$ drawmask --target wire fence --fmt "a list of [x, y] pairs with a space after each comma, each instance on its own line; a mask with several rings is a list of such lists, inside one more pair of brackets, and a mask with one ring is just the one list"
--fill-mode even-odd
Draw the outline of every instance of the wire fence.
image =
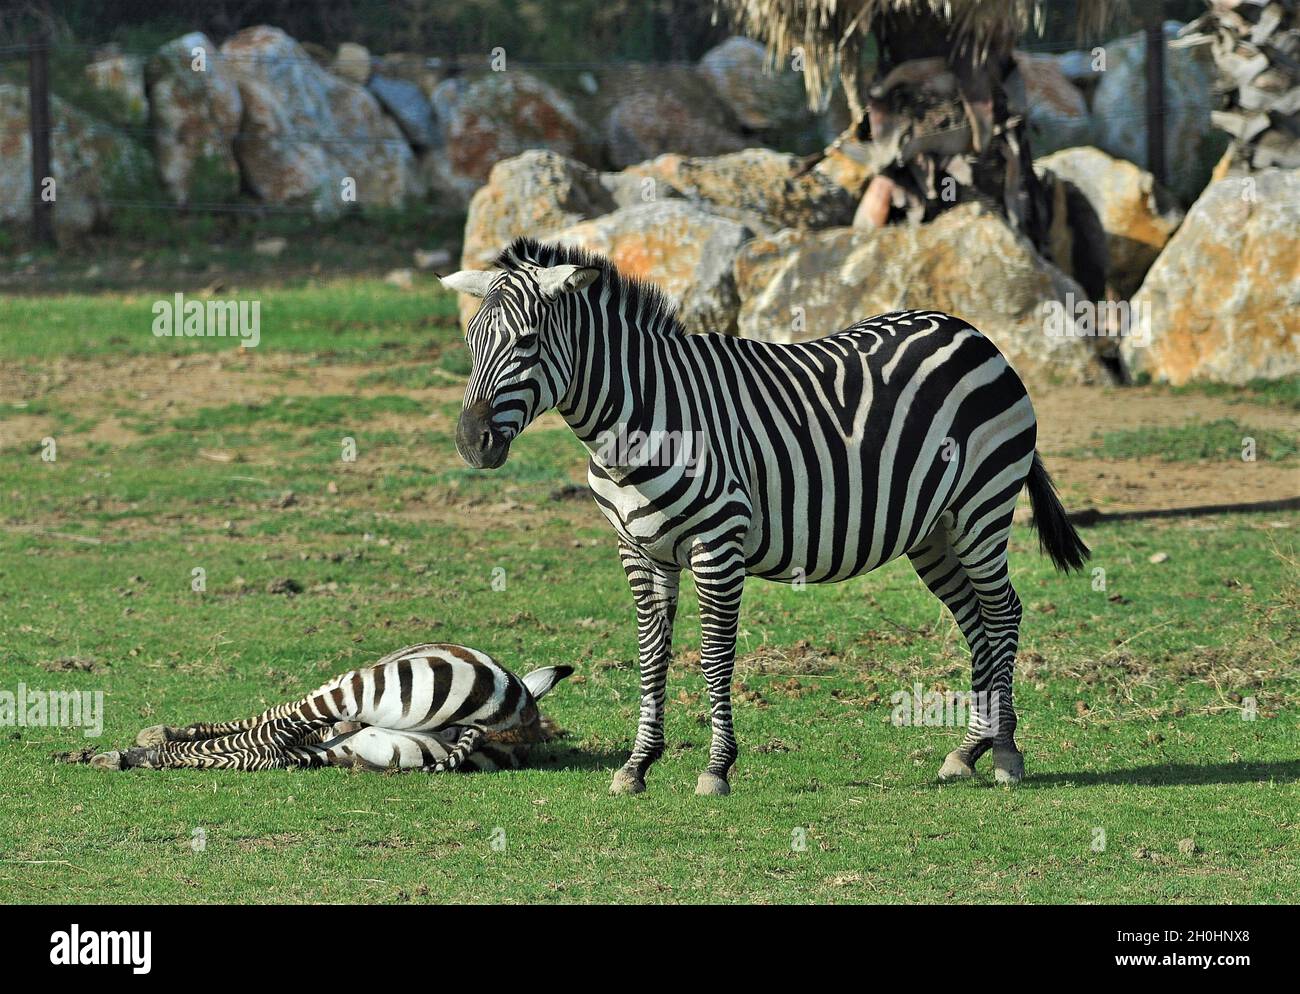
[[[126, 138], [148, 152], [176, 137], [176, 127], [157, 127], [148, 120], [106, 122], [79, 115], [75, 125], [49, 123], [50, 90], [49, 56], [83, 58], [87, 64], [103, 53], [148, 60], [158, 53], [157, 47], [106, 46], [74, 41], [52, 42], [37, 40], [0, 46], [0, 66], [20, 60], [28, 61], [28, 85], [31, 99], [30, 134], [32, 157], [32, 186], [26, 206], [31, 212], [36, 242], [53, 244], [56, 203], [45, 195], [42, 183], [50, 176], [50, 145], [74, 137]], [[240, 194], [240, 199], [175, 201], [158, 186], [159, 198], [100, 191], [93, 200], [111, 211], [130, 210], [192, 215], [319, 217], [321, 212], [308, 203], [275, 203]], [[668, 60], [652, 63], [609, 59], [536, 61], [509, 59], [507, 69], [550, 79], [573, 76], [573, 84], [562, 90], [581, 94], [583, 87], [577, 78], [585, 74], [624, 77], [623, 91], [650, 89], [668, 73], [696, 70], [698, 62], [690, 60]], [[399, 148], [410, 144], [405, 136], [393, 134], [343, 134], [317, 130], [290, 130], [257, 135], [207, 126], [205, 136], [234, 148], [240, 142], [267, 142], [282, 146], [307, 145], [336, 150]], [[492, 53], [421, 55], [426, 68], [446, 78], [492, 69]], [[321, 65], [320, 59], [308, 56], [225, 53], [215, 49], [207, 55], [212, 65], [248, 66]], [[592, 121], [570, 141], [573, 156], [593, 164], [602, 161], [606, 143], [597, 122]], [[1028, 42], [1022, 49], [1038, 56], [1068, 51], [1094, 52], [1107, 46], [1081, 47], [1072, 43]], [[1142, 94], [1135, 94], [1133, 106], [1105, 114], [1108, 120], [1153, 120], [1153, 108], [1142, 104]], [[1218, 106], [1214, 100], [1198, 101], [1183, 98], [1175, 107], [1159, 107], [1159, 114], [1207, 114]], [[448, 207], [415, 199], [403, 209], [416, 215], [446, 213]], [[809, 119], [822, 145], [835, 136], [816, 121], [825, 119], [825, 113]], [[355, 205], [346, 205], [340, 211], [360, 209]], [[44, 117], [36, 109], [45, 106]]]

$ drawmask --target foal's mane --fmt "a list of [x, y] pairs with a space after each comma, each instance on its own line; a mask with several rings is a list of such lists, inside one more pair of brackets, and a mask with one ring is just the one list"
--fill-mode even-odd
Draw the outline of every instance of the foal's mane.
[[543, 243], [529, 237], [519, 237], [507, 246], [493, 264], [495, 268], [517, 272], [523, 263], [544, 267], [568, 264], [597, 270], [601, 273], [594, 286], [609, 286], [611, 297], [619, 302], [619, 309], [629, 315], [641, 314], [646, 324], [653, 324], [673, 333], [685, 334], [677, 315], [678, 309], [674, 301], [656, 284], [620, 272], [607, 257], [581, 248], [554, 243]]

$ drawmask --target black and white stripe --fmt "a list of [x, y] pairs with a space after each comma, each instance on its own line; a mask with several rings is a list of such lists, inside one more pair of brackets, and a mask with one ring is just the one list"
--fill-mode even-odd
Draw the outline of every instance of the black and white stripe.
[[569, 667], [545, 667], [518, 678], [481, 651], [453, 644], [421, 644], [401, 649], [366, 667], [337, 676], [304, 698], [269, 709], [256, 717], [223, 723], [201, 723], [182, 728], [158, 726], [141, 731], [135, 749], [105, 755], [104, 766], [184, 767], [259, 770], [307, 766], [359, 766], [378, 769], [418, 769], [436, 773], [461, 768], [481, 770], [518, 767], [526, 756], [528, 744], [548, 739], [553, 727], [539, 713], [536, 701], [573, 670]]
[[[700, 791], [723, 794], [737, 750], [729, 701], [739, 609], [746, 576], [822, 583], [844, 580], [906, 554], [928, 587], [950, 608], [972, 648], [972, 688], [992, 694], [994, 715], [976, 708], [964, 744], [949, 756], [941, 776], [968, 775], [980, 754], [992, 747], [999, 779], [1018, 780], [1023, 765], [1015, 747], [1011, 681], [1021, 610], [1007, 573], [1007, 542], [1018, 493], [1028, 483], [1043, 543], [1060, 568], [1080, 567], [1088, 552], [1068, 523], [1035, 451], [1036, 418], [1024, 385], [992, 342], [964, 321], [936, 311], [900, 311], [869, 318], [826, 338], [794, 346], [715, 335], [685, 335], [661, 292], [618, 274], [607, 259], [522, 238], [509, 247], [492, 271], [455, 273], [444, 284], [485, 298], [466, 333], [474, 364], [457, 433], [458, 449], [472, 465], [493, 468], [504, 462], [513, 439], [542, 412], [554, 405], [590, 452], [589, 481], [597, 502], [618, 534], [622, 559], [636, 601], [642, 677], [640, 720], [630, 760], [615, 778], [614, 790], [642, 790], [645, 772], [663, 750], [662, 717], [680, 570], [693, 571], [700, 602], [703, 670], [711, 697], [713, 740]], [[618, 432], [671, 433], [692, 439], [700, 460], [618, 466], [603, 442]]]

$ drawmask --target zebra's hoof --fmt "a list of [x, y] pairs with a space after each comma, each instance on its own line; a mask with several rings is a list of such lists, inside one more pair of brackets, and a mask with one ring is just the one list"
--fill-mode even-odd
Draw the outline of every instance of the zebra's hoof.
[[726, 779], [710, 772], [700, 774], [697, 783], [695, 794], [705, 796], [724, 796], [730, 793], [729, 783]]
[[150, 748], [159, 746], [169, 741], [168, 728], [162, 724], [157, 726], [151, 726], [140, 731], [137, 736], [136, 741], [137, 746]]
[[1013, 747], [999, 747], [995, 746], [993, 750], [994, 776], [997, 783], [1009, 785], [1018, 783], [1023, 779], [1024, 773], [1023, 755]]
[[938, 773], [938, 780], [943, 781], [949, 781], [974, 777], [975, 772], [972, 766], [964, 759], [959, 750], [953, 750], [946, 757]]
[[629, 795], [644, 792], [646, 788], [644, 779], [624, 769], [620, 769], [615, 774], [610, 786], [610, 793], [616, 795]]
[[93, 768], [115, 771], [122, 770], [122, 757], [120, 752], [116, 751], [109, 751], [92, 756], [90, 764]]

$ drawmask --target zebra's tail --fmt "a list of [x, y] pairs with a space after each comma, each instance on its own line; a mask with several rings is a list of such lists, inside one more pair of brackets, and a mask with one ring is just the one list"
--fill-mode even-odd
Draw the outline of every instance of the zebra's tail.
[[548, 692], [560, 681], [573, 673], [573, 667], [567, 666], [552, 666], [531, 671], [523, 677], [523, 681], [535, 699], [539, 699]]
[[1057, 569], [1066, 572], [1080, 569], [1090, 556], [1089, 550], [1070, 521], [1057, 495], [1056, 488], [1036, 450], [1027, 483], [1034, 525], [1039, 537], [1040, 549], [1048, 555]]

